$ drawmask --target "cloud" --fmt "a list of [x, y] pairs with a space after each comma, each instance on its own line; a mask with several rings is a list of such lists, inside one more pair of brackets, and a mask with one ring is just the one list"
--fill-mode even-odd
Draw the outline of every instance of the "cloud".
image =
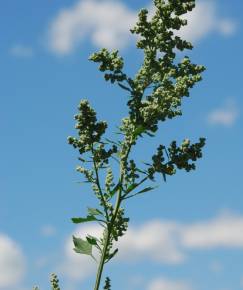
[[211, 220], [204, 222], [200, 222], [189, 225], [184, 227], [181, 234], [181, 238], [182, 244], [185, 248], [196, 249], [202, 249], [225, 248], [243, 248], [243, 216], [234, 215], [229, 213], [225, 213]]
[[3, 234], [0, 234], [0, 289], [5, 289], [9, 287], [17, 286], [19, 282], [20, 283], [24, 276], [26, 267], [26, 263], [25, 258], [18, 244], [11, 239], [7, 236]]
[[50, 225], [45, 225], [41, 228], [40, 232], [42, 233], [40, 234], [46, 237], [50, 237], [55, 235], [56, 233], [56, 228], [54, 226]]
[[[104, 0], [78, 0], [74, 6], [60, 10], [50, 23], [47, 35], [48, 48], [54, 53], [60, 55], [66, 55], [73, 52], [83, 41], [88, 39], [95, 47], [106, 47], [110, 49], [116, 48], [120, 49], [128, 46], [132, 38], [132, 36], [129, 30], [133, 27], [137, 19], [137, 11], [132, 10], [120, 1]], [[216, 4], [211, 1], [198, 2], [195, 9], [185, 17], [188, 21], [188, 26], [184, 27], [178, 34], [184, 38], [191, 41], [197, 41], [205, 37], [209, 34], [213, 32], [228, 36], [235, 32], [236, 26], [235, 22], [229, 19], [225, 19], [218, 16]], [[153, 10], [152, 6], [148, 3], [149, 10]]]
[[61, 55], [67, 54], [73, 51], [87, 36], [95, 46], [102, 47], [104, 46], [111, 49], [114, 48], [122, 48], [128, 45], [131, 36], [130, 35], [129, 30], [136, 21], [136, 12], [133, 12], [122, 3], [109, 0], [99, 1], [101, 0], [80, 0], [72, 7], [61, 10], [55, 18], [50, 24], [48, 35], [49, 43], [49, 48], [54, 52]]
[[[227, 212], [208, 220], [184, 224], [174, 221], [153, 220], [139, 226], [130, 226], [127, 233], [120, 240], [115, 246], [118, 247], [119, 251], [116, 257], [116, 261], [127, 263], [142, 261], [150, 261], [163, 264], [179, 264], [183, 263], [191, 252], [197, 250], [229, 249], [243, 249], [243, 216]], [[73, 250], [73, 244], [71, 238], [68, 238], [65, 244], [64, 258], [58, 271], [65, 275], [70, 281], [83, 281], [94, 273], [97, 266], [93, 260], [88, 256], [76, 254]], [[74, 235], [83, 238], [89, 234], [93, 235], [99, 238], [102, 236], [102, 228], [97, 225], [88, 224], [78, 227]], [[222, 268], [220, 264], [215, 262], [210, 265], [212, 271], [220, 271]], [[171, 288], [177, 285], [169, 284], [157, 283], [158, 287], [163, 287], [168, 286], [168, 289], [187, 289], [189, 288]], [[183, 284], [178, 284], [178, 287], [182, 287]], [[98, 257], [95, 251], [94, 256]]]
[[183, 253], [182, 253], [178, 244], [178, 230], [179, 226], [173, 222], [163, 222], [156, 220], [145, 223], [139, 227], [130, 227], [126, 235], [122, 237], [118, 245], [119, 250], [118, 257], [119, 259], [127, 261], [135, 261], [140, 259], [149, 260], [165, 263], [172, 264], [177, 264], [183, 262], [185, 257]]
[[235, 102], [231, 100], [231, 101], [226, 102], [225, 104], [217, 109], [213, 110], [211, 113], [210, 112], [207, 118], [208, 123], [212, 125], [220, 125], [228, 127], [233, 126], [236, 121], [239, 115], [239, 111]]
[[188, 283], [181, 281], [174, 281], [164, 278], [157, 278], [150, 282], [147, 288], [147, 290], [190, 290], [192, 289], [190, 285]]
[[218, 14], [216, 3], [212, 1], [202, 1], [198, 2], [194, 10], [188, 13], [184, 18], [188, 20], [188, 25], [182, 28], [178, 33], [178, 35], [185, 39], [190, 41], [193, 43], [199, 41], [207, 36], [212, 33], [218, 33], [225, 36], [228, 36], [234, 33], [236, 29], [236, 24], [232, 19], [221, 18]]
[[13, 46], [12, 46], [9, 51], [10, 54], [16, 57], [23, 58], [28, 58], [33, 56], [34, 54], [33, 50], [30, 46], [20, 45], [22, 44], [18, 44]]
[[[60, 266], [57, 270], [64, 275], [71, 281], [76, 282], [82, 281], [91, 275], [92, 275], [96, 268], [96, 264], [93, 259], [89, 256], [83, 255], [78, 254], [73, 251], [73, 243], [71, 238], [67, 238], [65, 245], [64, 254], [64, 259]], [[74, 234], [76, 237], [80, 237], [84, 238], [89, 234], [94, 236], [101, 237], [102, 233], [102, 228], [97, 225], [87, 225], [77, 228]], [[79, 270], [82, 269], [82, 271]]]

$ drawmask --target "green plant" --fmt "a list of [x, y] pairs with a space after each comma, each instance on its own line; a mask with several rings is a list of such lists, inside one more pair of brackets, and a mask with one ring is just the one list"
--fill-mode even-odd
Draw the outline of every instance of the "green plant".
[[[136, 75], [132, 79], [124, 71], [124, 61], [117, 51], [110, 52], [105, 48], [90, 56], [90, 60], [100, 64], [99, 70], [104, 73], [105, 80], [122, 88], [130, 96], [127, 104], [129, 111], [128, 116], [122, 119], [118, 131], [120, 137], [113, 140], [105, 138], [107, 123], [103, 121], [98, 121], [96, 113], [87, 100], [82, 100], [78, 108], [79, 112], [75, 117], [78, 137], [69, 137], [68, 141], [81, 155], [79, 159], [82, 164], [77, 169], [84, 177], [86, 182], [90, 183], [93, 191], [99, 202], [98, 208], [88, 208], [88, 213], [86, 217], [72, 218], [73, 223], [97, 222], [102, 225], [104, 229], [102, 238], [95, 237], [89, 235], [83, 238], [73, 237], [74, 247], [75, 252], [92, 256], [92, 251], [95, 247], [100, 254], [94, 290], [99, 290], [100, 286], [104, 265], [117, 254], [118, 249], [114, 247], [117, 240], [124, 235], [128, 227], [129, 218], [125, 214], [124, 205], [126, 200], [154, 189], [149, 183], [155, 181], [157, 174], [161, 174], [166, 181], [167, 176], [175, 175], [177, 169], [183, 169], [189, 172], [195, 169], [195, 161], [202, 156], [202, 148], [205, 144], [205, 138], [200, 138], [199, 142], [192, 144], [187, 138], [179, 146], [176, 141], [172, 141], [170, 145], [160, 144], [151, 159], [138, 166], [138, 162], [130, 158], [131, 152], [139, 138], [146, 136], [153, 137], [158, 129], [158, 124], [182, 114], [181, 107], [182, 97], [189, 97], [189, 91], [195, 84], [201, 80], [201, 73], [205, 70], [204, 66], [193, 64], [187, 56], [178, 61], [175, 53], [193, 48], [191, 43], [182, 39], [175, 32], [188, 23], [181, 16], [195, 8], [195, 0], [167, 0], [154, 0], [155, 12], [149, 21], [147, 9], [142, 9], [138, 16], [138, 21], [130, 33], [138, 34], [137, 48], [144, 51], [144, 60]], [[52, 289], [59, 289], [58, 283], [55, 276], [52, 280]], [[110, 279], [106, 278], [104, 289], [110, 289]], [[119, 169], [119, 175], [115, 177], [116, 165]], [[101, 178], [106, 171], [105, 179]]]

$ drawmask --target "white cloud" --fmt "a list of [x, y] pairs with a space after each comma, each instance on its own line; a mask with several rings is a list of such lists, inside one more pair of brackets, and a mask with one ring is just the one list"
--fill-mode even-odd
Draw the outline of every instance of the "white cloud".
[[[65, 55], [74, 51], [76, 47], [80, 45], [84, 40], [89, 39], [94, 46], [101, 47], [106, 47], [110, 49], [121, 48], [128, 46], [132, 36], [129, 30], [135, 24], [137, 17], [137, 11], [132, 10], [120, 1], [104, 0], [79, 0], [73, 6], [60, 10], [51, 22], [48, 29], [47, 38], [48, 46], [51, 51], [60, 55]], [[201, 39], [213, 32], [219, 33], [227, 36], [233, 34], [236, 28], [235, 22], [229, 19], [225, 19], [218, 16], [216, 4], [212, 1], [202, 1], [197, 3], [196, 8], [185, 17], [188, 21], [188, 26], [184, 27], [178, 34], [182, 37], [193, 42]], [[153, 6], [147, 5], [151, 8]]]
[[35, 264], [37, 268], [42, 268], [46, 266], [48, 264], [49, 260], [47, 257], [42, 257], [44, 256], [40, 257], [35, 261]]
[[183, 253], [182, 253], [178, 244], [178, 224], [171, 222], [163, 222], [155, 220], [147, 223], [139, 227], [130, 227], [128, 231], [124, 237], [122, 237], [118, 245], [119, 251], [118, 258], [127, 261], [135, 261], [139, 259], [151, 260], [164, 263], [173, 264], [177, 264], [182, 262], [185, 258]]
[[243, 217], [235, 215], [228, 213], [219, 216], [211, 220], [204, 222], [200, 222], [186, 226], [183, 229], [181, 235], [182, 240], [182, 244], [187, 248], [193, 249], [194, 248], [200, 249], [223, 248], [243, 248]]
[[129, 30], [136, 21], [136, 13], [130, 10], [123, 3], [110, 0], [106, 0], [102, 1], [98, 0], [80, 0], [72, 7], [61, 10], [56, 17], [51, 23], [49, 29], [49, 48], [54, 52], [61, 55], [67, 54], [73, 51], [77, 45], [81, 43], [83, 39], [88, 37], [95, 46], [102, 47], [104, 46], [108, 48], [120, 48], [124, 47], [129, 43], [130, 37]]
[[239, 111], [235, 102], [231, 100], [231, 101], [226, 102], [223, 106], [219, 108], [214, 110], [208, 115], [207, 119], [209, 124], [216, 125], [220, 125], [229, 127], [233, 125], [236, 121], [239, 115]]
[[190, 290], [192, 289], [190, 285], [188, 283], [181, 281], [174, 281], [164, 278], [157, 278], [150, 282], [147, 288], [147, 290]]
[[236, 24], [233, 20], [221, 18], [222, 17], [218, 16], [216, 4], [212, 1], [202, 1], [198, 2], [194, 10], [187, 14], [184, 18], [188, 20], [188, 25], [184, 27], [179, 31], [178, 35], [185, 39], [190, 41], [194, 43], [195, 42], [201, 40], [209, 34], [214, 32], [219, 33], [226, 36], [230, 35], [234, 33], [236, 29]]
[[[72, 281], [82, 281], [91, 275], [92, 275], [96, 268], [96, 264], [93, 259], [89, 256], [83, 255], [78, 254], [73, 251], [73, 243], [71, 238], [68, 238], [65, 244], [65, 250], [63, 263], [61, 265], [58, 270], [60, 272]], [[89, 234], [94, 236], [101, 237], [102, 233], [102, 228], [97, 225], [87, 225], [79, 227], [75, 232], [74, 236], [84, 238]], [[79, 270], [82, 269], [82, 271]]]
[[0, 289], [5, 289], [8, 287], [12, 287], [16, 285], [17, 287], [18, 283], [20, 283], [24, 276], [25, 272], [26, 265], [25, 258], [20, 248], [16, 242], [15, 242], [7, 236], [3, 234], [0, 234]]
[[55, 235], [56, 233], [56, 228], [54, 226], [50, 225], [44, 225], [41, 229], [40, 231], [43, 236], [50, 237]]
[[[139, 226], [130, 226], [125, 236], [115, 245], [119, 250], [115, 260], [119, 262], [136, 262], [139, 260], [168, 264], [178, 264], [183, 263], [191, 251], [200, 250], [219, 249], [217, 248], [232, 249], [243, 249], [243, 216], [227, 212], [219, 215], [212, 219], [193, 223], [183, 224], [178, 222], [154, 220]], [[71, 238], [68, 238], [65, 244], [64, 260], [58, 270], [73, 282], [83, 281], [95, 272], [97, 266], [95, 262], [88, 256], [76, 254], [73, 250], [73, 244]], [[93, 224], [81, 225], [73, 235], [84, 238], [88, 233], [99, 238], [102, 234], [102, 227]], [[213, 262], [210, 266], [211, 271], [218, 272], [222, 270], [222, 265], [217, 262]], [[187, 289], [189, 288], [169, 288], [177, 285], [170, 284], [155, 283], [153, 287], [164, 287], [166, 286], [170, 289]], [[178, 287], [182, 287], [184, 284], [178, 284]], [[96, 258], [98, 253], [93, 253]]]
[[16, 56], [14, 57], [27, 58], [32, 57], [34, 55], [33, 50], [31, 47], [19, 44], [12, 46], [9, 51], [11, 55]]

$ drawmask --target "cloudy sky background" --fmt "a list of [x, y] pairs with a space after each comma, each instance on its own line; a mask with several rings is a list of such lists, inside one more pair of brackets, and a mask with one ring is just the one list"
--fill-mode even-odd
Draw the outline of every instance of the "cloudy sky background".
[[[126, 62], [126, 70], [132, 76], [141, 62], [141, 53], [135, 50], [135, 40], [129, 33], [129, 28], [135, 23], [138, 10], [143, 7], [152, 8], [150, 1], [81, 0], [25, 1], [10, 0], [0, 4], [0, 34], [1, 38], [0, 55], [0, 121], [1, 143], [0, 194], [0, 290], [26, 290], [37, 284], [43, 289], [49, 289], [48, 281], [50, 272], [58, 272], [64, 290], [92, 289], [96, 265], [89, 258], [74, 254], [72, 250], [71, 235], [100, 234], [100, 228], [92, 224], [76, 228], [70, 221], [71, 217], [85, 214], [87, 206], [96, 205], [88, 187], [78, 184], [80, 177], [75, 171], [78, 154], [66, 143], [66, 137], [74, 133], [73, 115], [81, 98], [88, 98], [97, 111], [100, 118], [109, 121], [112, 133], [121, 118], [127, 114], [126, 105], [127, 96], [117, 88], [105, 83], [96, 66], [86, 60], [91, 53], [102, 47], [119, 48]], [[242, 19], [243, 3], [237, 0], [197, 0], [197, 8], [187, 16], [189, 23], [179, 34], [195, 44], [195, 50], [189, 53], [193, 61], [207, 67], [203, 80], [191, 93], [192, 98], [184, 100], [183, 107], [184, 115], [161, 126], [158, 136], [152, 140], [146, 139], [140, 143], [135, 152], [136, 159], [148, 158], [160, 142], [168, 143], [175, 139], [179, 141], [187, 137], [195, 141], [202, 135], [208, 139], [204, 157], [198, 164], [198, 171], [187, 174], [180, 172], [166, 183], [158, 179], [159, 188], [137, 199], [129, 200], [126, 211], [131, 220], [129, 231], [119, 244], [120, 250], [116, 260], [112, 261], [105, 271], [111, 275], [113, 289], [142, 290], [243, 290], [243, 217], [242, 152], [243, 142], [242, 125], [243, 91], [242, 87], [243, 47]]]

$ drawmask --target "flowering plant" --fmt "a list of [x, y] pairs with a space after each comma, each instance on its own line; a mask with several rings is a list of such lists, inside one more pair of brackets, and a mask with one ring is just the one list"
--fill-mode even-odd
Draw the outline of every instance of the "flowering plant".
[[[167, 0], [154, 0], [155, 11], [153, 16], [149, 17], [148, 10], [142, 9], [139, 13], [137, 22], [131, 33], [138, 35], [137, 48], [142, 50], [144, 54], [144, 60], [135, 77], [130, 77], [124, 71], [124, 62], [118, 51], [110, 52], [106, 49], [102, 49], [98, 52], [91, 55], [90, 60], [99, 64], [99, 70], [104, 73], [105, 80], [117, 85], [126, 92], [129, 97], [127, 104], [128, 108], [128, 115], [122, 119], [118, 128], [120, 137], [110, 140], [105, 137], [108, 124], [104, 121], [98, 121], [96, 113], [87, 100], [82, 100], [78, 108], [78, 113], [75, 117], [78, 136], [68, 138], [69, 144], [79, 151], [81, 165], [76, 168], [84, 177], [86, 182], [90, 183], [93, 192], [99, 202], [98, 208], [88, 208], [87, 216], [72, 218], [73, 223], [77, 224], [89, 222], [97, 222], [104, 228], [102, 238], [89, 235], [85, 237], [73, 237], [74, 251], [78, 253], [93, 256], [93, 248], [97, 249], [100, 254], [94, 290], [100, 289], [102, 275], [105, 264], [111, 260], [117, 254], [118, 250], [115, 245], [119, 238], [123, 236], [127, 230], [129, 219], [125, 213], [124, 204], [128, 199], [155, 189], [149, 183], [156, 181], [157, 174], [162, 175], [165, 181], [168, 176], [175, 175], [177, 170], [182, 170], [190, 171], [196, 168], [195, 161], [202, 156], [202, 148], [205, 144], [205, 139], [201, 137], [197, 143], [192, 144], [190, 140], [186, 139], [179, 145], [176, 141], [172, 141], [170, 145], [160, 144], [148, 163], [140, 163], [130, 157], [133, 149], [139, 139], [146, 135], [152, 138], [157, 133], [159, 123], [182, 115], [181, 106], [183, 97], [189, 97], [189, 90], [202, 79], [201, 74], [205, 69], [202, 65], [193, 64], [187, 55], [179, 61], [175, 53], [193, 49], [192, 43], [180, 38], [176, 33], [183, 26], [187, 25], [187, 21], [181, 16], [192, 10], [195, 6], [195, 0]], [[51, 280], [52, 290], [60, 290], [57, 277], [53, 274]], [[107, 276], [103, 288], [109, 290], [111, 287], [110, 280]], [[115, 177], [116, 170], [115, 166], [119, 167], [119, 175]], [[105, 173], [105, 178], [101, 178]]]

